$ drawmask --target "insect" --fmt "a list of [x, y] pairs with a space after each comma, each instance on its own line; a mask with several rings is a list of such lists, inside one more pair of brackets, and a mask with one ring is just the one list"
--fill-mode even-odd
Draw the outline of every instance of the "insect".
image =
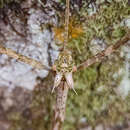
[[58, 88], [58, 86], [60, 83], [62, 79], [63, 78], [67, 83], [69, 88], [74, 90], [75, 93], [77, 94], [75, 90], [74, 87], [73, 79], [72, 74], [75, 68], [73, 60], [71, 56], [71, 53], [67, 50], [65, 50], [59, 54], [58, 60], [56, 60], [54, 66], [53, 66], [56, 72], [56, 75], [53, 88], [52, 93], [57, 86]]

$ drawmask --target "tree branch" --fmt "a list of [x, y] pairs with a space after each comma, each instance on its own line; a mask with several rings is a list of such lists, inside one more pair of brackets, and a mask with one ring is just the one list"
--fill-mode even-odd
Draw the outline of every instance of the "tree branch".
[[1, 54], [5, 54], [12, 58], [16, 59], [30, 65], [35, 68], [40, 69], [45, 69], [50, 70], [51, 68], [46, 66], [39, 62], [31, 58], [29, 58], [23, 55], [19, 54], [18, 54], [14, 51], [12, 49], [6, 48], [0, 45], [0, 52]]
[[123, 39], [116, 42], [115, 44], [108, 47], [106, 49], [92, 57], [88, 59], [84, 62], [82, 63], [78, 66], [77, 67], [78, 70], [80, 70], [88, 67], [92, 65], [97, 62], [101, 62], [104, 58], [112, 53], [121, 46], [125, 44], [126, 43], [128, 43], [126, 42], [130, 40], [130, 34], [126, 34], [128, 35], [125, 35]]

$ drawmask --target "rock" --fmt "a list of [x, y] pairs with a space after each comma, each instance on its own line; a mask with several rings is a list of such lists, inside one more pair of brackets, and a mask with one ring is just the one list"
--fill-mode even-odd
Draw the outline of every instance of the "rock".
[[[29, 9], [24, 16], [20, 14], [16, 14], [19, 16], [16, 16], [15, 12], [12, 11], [8, 9], [7, 13], [9, 21], [8, 25], [7, 25], [2, 21], [0, 21], [0, 29], [3, 36], [0, 35], [0, 42], [1, 40], [4, 47], [10, 48], [16, 52], [34, 59], [38, 61], [47, 66], [49, 66], [49, 60], [53, 63], [58, 54], [58, 51], [53, 48], [54, 41], [52, 41], [53, 37], [52, 33], [49, 29], [44, 26], [47, 24], [56, 24], [57, 22], [57, 18], [50, 4], [47, 4], [45, 9], [45, 13], [42, 9], [38, 9], [34, 8], [38, 5], [34, 5], [36, 6]], [[37, 70], [28, 65], [18, 61], [14, 59], [12, 59], [5, 55], [0, 55], [0, 86], [4, 86], [8, 87], [12, 89], [17, 86], [23, 87], [32, 90], [37, 83], [36, 80], [37, 77], [45, 78], [48, 74], [48, 70]], [[21, 9], [24, 8], [27, 3], [23, 2], [25, 3], [21, 3]], [[23, 17], [25, 18], [20, 18]], [[13, 30], [12, 28], [13, 25]]]

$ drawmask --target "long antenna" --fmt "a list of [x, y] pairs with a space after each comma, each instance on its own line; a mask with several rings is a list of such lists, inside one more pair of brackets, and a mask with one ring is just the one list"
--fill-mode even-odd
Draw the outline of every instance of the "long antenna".
[[64, 47], [64, 51], [67, 43], [68, 43], [69, 31], [69, 15], [70, 11], [69, 8], [70, 4], [69, 6], [69, 0], [66, 0], [66, 4], [65, 17], [65, 34]]

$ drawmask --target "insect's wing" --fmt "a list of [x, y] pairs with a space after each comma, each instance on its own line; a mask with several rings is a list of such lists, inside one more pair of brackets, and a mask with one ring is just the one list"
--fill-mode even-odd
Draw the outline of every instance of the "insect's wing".
[[63, 76], [62, 73], [57, 73], [55, 77], [54, 84], [52, 91], [53, 94], [54, 89], [59, 86], [59, 85], [61, 81]]
[[69, 87], [69, 88], [73, 89], [73, 90], [77, 95], [77, 93], [74, 88], [74, 83], [72, 75], [72, 72], [67, 72], [69, 73], [65, 73], [65, 78], [67, 83]]

